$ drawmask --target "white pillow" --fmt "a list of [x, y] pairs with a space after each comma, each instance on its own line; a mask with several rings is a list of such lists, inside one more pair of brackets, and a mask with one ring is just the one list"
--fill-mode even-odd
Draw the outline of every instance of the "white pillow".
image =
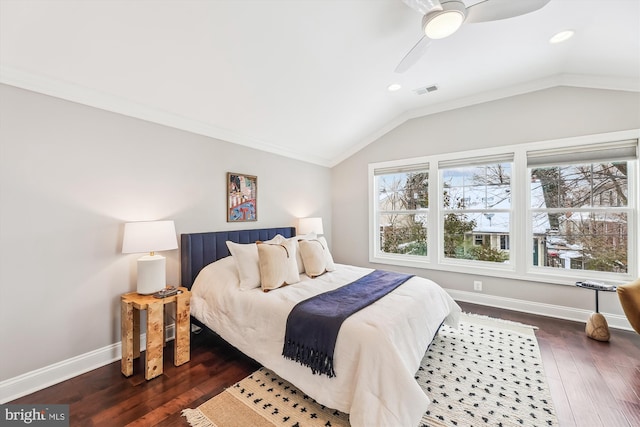
[[260, 277], [258, 263], [258, 251], [255, 243], [249, 244], [240, 244], [226, 240], [226, 244], [234, 260], [240, 280], [240, 289], [247, 290], [255, 288], [260, 286]]
[[323, 245], [323, 250], [326, 260], [326, 270], [330, 272], [336, 270], [336, 267], [332, 256], [329, 249], [328, 244], [325, 238], [321, 236], [316, 239]]
[[280, 287], [286, 284], [291, 284], [299, 282], [300, 280], [296, 258], [296, 247], [295, 242], [285, 240], [280, 243], [266, 243], [258, 242], [257, 246], [259, 258], [259, 264], [261, 287], [266, 292]]
[[[248, 290], [260, 287], [260, 276], [258, 252], [256, 243], [245, 244], [241, 244], [229, 241], [225, 242], [235, 262], [240, 280], [240, 290]], [[282, 235], [277, 235], [272, 239], [266, 242], [270, 243], [278, 243], [284, 239]]]
[[280, 243], [286, 240], [287, 239], [283, 236], [279, 234], [276, 234], [272, 239], [262, 242], [263, 243]]

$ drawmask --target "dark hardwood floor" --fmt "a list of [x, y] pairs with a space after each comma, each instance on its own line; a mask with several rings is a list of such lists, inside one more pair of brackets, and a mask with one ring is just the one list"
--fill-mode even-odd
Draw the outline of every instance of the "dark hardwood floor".
[[[144, 379], [141, 360], [136, 361], [134, 376], [126, 378], [120, 373], [120, 363], [116, 362], [19, 399], [12, 403], [70, 404], [71, 426], [188, 426], [179, 413], [185, 408], [194, 408], [257, 369], [259, 365], [239, 352], [211, 333], [204, 332], [192, 336], [191, 361], [180, 367], [173, 367], [171, 342], [165, 350], [164, 375], [150, 381]], [[465, 303], [460, 303], [464, 311], [516, 321], [537, 326], [536, 333], [560, 426], [593, 427], [640, 426], [640, 334], [612, 329], [612, 340], [607, 343], [598, 342], [585, 337], [584, 324]]]

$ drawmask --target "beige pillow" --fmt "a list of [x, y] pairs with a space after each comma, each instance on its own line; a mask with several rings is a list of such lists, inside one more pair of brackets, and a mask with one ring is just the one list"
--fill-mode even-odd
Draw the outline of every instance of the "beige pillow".
[[327, 259], [324, 252], [324, 245], [317, 239], [313, 240], [301, 240], [298, 242], [306, 274], [312, 278], [319, 276], [327, 271]]
[[257, 247], [259, 259], [260, 282], [262, 289], [266, 292], [280, 287], [286, 284], [292, 284], [300, 281], [296, 259], [296, 247], [295, 242], [284, 240], [279, 243], [266, 243], [258, 242]]
[[[242, 244], [229, 241], [225, 242], [234, 260], [240, 280], [240, 290], [248, 290], [260, 287], [260, 276], [258, 252], [256, 243]], [[264, 243], [278, 243], [286, 239], [280, 235], [276, 235], [274, 238]]]
[[305, 272], [304, 265], [301, 255], [301, 250], [300, 252], [298, 241], [301, 240], [313, 240], [317, 238], [317, 234], [312, 232], [305, 235], [300, 235], [292, 237], [286, 240], [290, 241], [295, 242], [296, 250], [296, 257], [298, 268], [298, 273], [301, 274]]

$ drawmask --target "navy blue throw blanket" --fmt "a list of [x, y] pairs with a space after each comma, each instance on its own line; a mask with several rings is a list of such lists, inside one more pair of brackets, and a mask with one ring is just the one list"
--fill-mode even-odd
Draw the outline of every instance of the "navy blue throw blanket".
[[334, 377], [333, 355], [338, 333], [343, 322], [351, 315], [371, 304], [395, 289], [414, 275], [376, 270], [371, 273], [353, 282], [336, 289], [315, 296], [300, 302], [293, 308], [287, 319], [283, 356], [311, 368], [312, 372]]

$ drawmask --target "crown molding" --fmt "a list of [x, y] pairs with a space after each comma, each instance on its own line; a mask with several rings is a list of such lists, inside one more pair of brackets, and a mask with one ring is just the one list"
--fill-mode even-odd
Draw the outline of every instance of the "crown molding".
[[8, 65], [0, 65], [0, 82], [5, 84], [127, 116], [205, 136], [329, 168], [334, 167], [400, 125], [411, 119], [430, 115], [528, 93], [559, 86], [565, 86], [624, 91], [640, 92], [640, 81], [632, 78], [621, 79], [602, 76], [571, 74], [559, 74], [520, 84], [481, 93], [403, 112], [346, 150], [340, 155], [330, 159], [315, 155], [285, 149], [272, 143], [182, 116], [175, 113], [155, 108], [124, 98], [73, 83], [22, 70]]
[[69, 82], [30, 72], [6, 65], [0, 65], [0, 83], [43, 94], [88, 106], [197, 134], [298, 160], [323, 166], [329, 166], [329, 159], [285, 149], [269, 142], [237, 133], [230, 130], [218, 127], [168, 111], [148, 106], [135, 101]]

